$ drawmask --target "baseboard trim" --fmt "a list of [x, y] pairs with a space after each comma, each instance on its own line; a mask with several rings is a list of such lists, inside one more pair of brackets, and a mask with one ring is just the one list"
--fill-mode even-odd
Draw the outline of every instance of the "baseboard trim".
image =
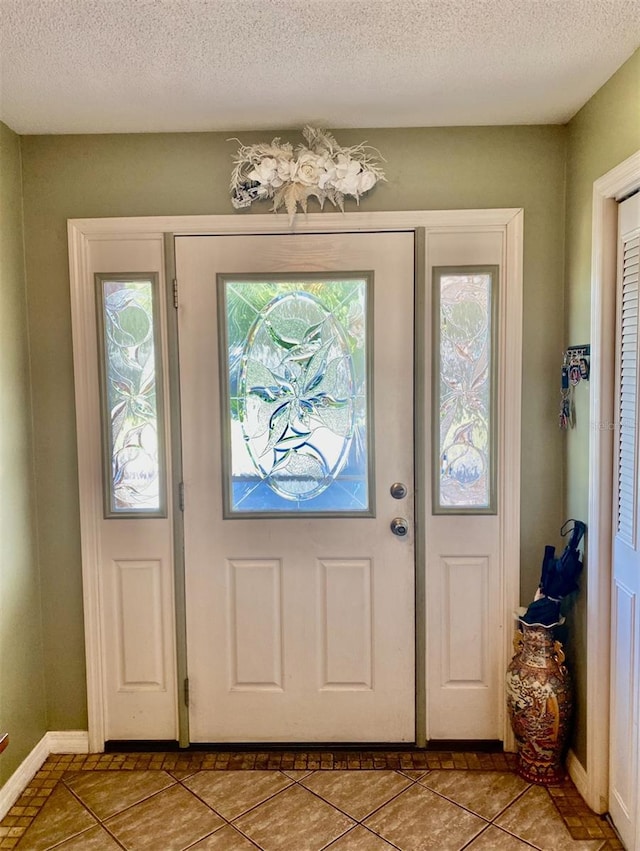
[[41, 739], [0, 789], [0, 820], [2, 820], [41, 767], [50, 754], [71, 753], [77, 754], [89, 752], [88, 741], [88, 731], [48, 731]]
[[588, 790], [589, 788], [587, 772], [575, 754], [573, 750], [570, 749], [567, 754], [566, 762], [566, 766], [570, 777], [583, 799], [588, 803]]
[[50, 754], [84, 754], [89, 753], [89, 737], [87, 731], [49, 731], [47, 734]]
[[0, 820], [4, 817], [19, 797], [40, 768], [49, 754], [48, 734], [45, 734], [5, 783], [0, 790]]

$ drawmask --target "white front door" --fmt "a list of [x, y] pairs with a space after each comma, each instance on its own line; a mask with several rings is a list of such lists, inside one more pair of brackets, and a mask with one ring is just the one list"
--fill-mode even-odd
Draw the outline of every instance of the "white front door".
[[[176, 237], [176, 265], [180, 294], [178, 314], [184, 485], [185, 564], [190, 737], [193, 742], [413, 742], [415, 734], [414, 588], [413, 315], [414, 233], [380, 233]], [[394, 482], [405, 485], [405, 496], [391, 496]]]
[[638, 301], [640, 246], [640, 194], [619, 205], [616, 387], [617, 393], [617, 445], [614, 484], [614, 523], [612, 610], [612, 665], [610, 772], [610, 809], [613, 820], [627, 848], [640, 849], [640, 735], [640, 519], [638, 505], [638, 470], [639, 454], [638, 431]]

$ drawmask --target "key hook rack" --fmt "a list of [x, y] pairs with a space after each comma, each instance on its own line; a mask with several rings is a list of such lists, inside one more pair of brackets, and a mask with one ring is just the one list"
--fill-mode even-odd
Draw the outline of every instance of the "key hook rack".
[[585, 345], [568, 346], [563, 355], [563, 366], [569, 368], [570, 376], [570, 382], [575, 385], [581, 380], [589, 380], [590, 366], [590, 344]]
[[561, 369], [561, 380], [560, 384], [561, 402], [559, 417], [559, 427], [564, 430], [575, 427], [575, 407], [573, 394], [575, 386], [582, 380], [589, 380], [590, 368], [590, 344], [576, 346], [570, 346], [563, 352], [563, 361]]

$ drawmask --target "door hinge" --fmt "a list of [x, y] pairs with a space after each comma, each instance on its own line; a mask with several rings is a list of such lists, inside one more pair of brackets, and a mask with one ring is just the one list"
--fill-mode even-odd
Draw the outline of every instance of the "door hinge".
[[184, 494], [184, 482], [179, 482], [179, 492], [178, 496], [179, 508], [180, 511], [184, 512], [185, 499]]
[[185, 677], [183, 685], [183, 697], [185, 706], [189, 706], [190, 697], [189, 684], [189, 677]]
[[177, 279], [173, 278], [173, 300], [174, 308], [177, 309], [178, 307], [178, 284]]

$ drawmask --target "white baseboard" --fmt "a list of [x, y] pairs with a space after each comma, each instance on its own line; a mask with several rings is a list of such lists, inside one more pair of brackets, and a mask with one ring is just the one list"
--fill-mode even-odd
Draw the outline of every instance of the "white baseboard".
[[48, 734], [45, 734], [2, 787], [0, 791], [0, 820], [4, 817], [19, 797], [40, 768], [49, 754]]
[[89, 752], [89, 739], [87, 731], [49, 731], [47, 734], [50, 754], [81, 754]]
[[51, 753], [88, 753], [88, 733], [84, 731], [51, 731], [46, 733], [0, 789], [0, 821], [5, 816]]
[[587, 772], [571, 748], [567, 753], [566, 765], [569, 775], [581, 796], [586, 802], [588, 799], [588, 788], [589, 788]]

